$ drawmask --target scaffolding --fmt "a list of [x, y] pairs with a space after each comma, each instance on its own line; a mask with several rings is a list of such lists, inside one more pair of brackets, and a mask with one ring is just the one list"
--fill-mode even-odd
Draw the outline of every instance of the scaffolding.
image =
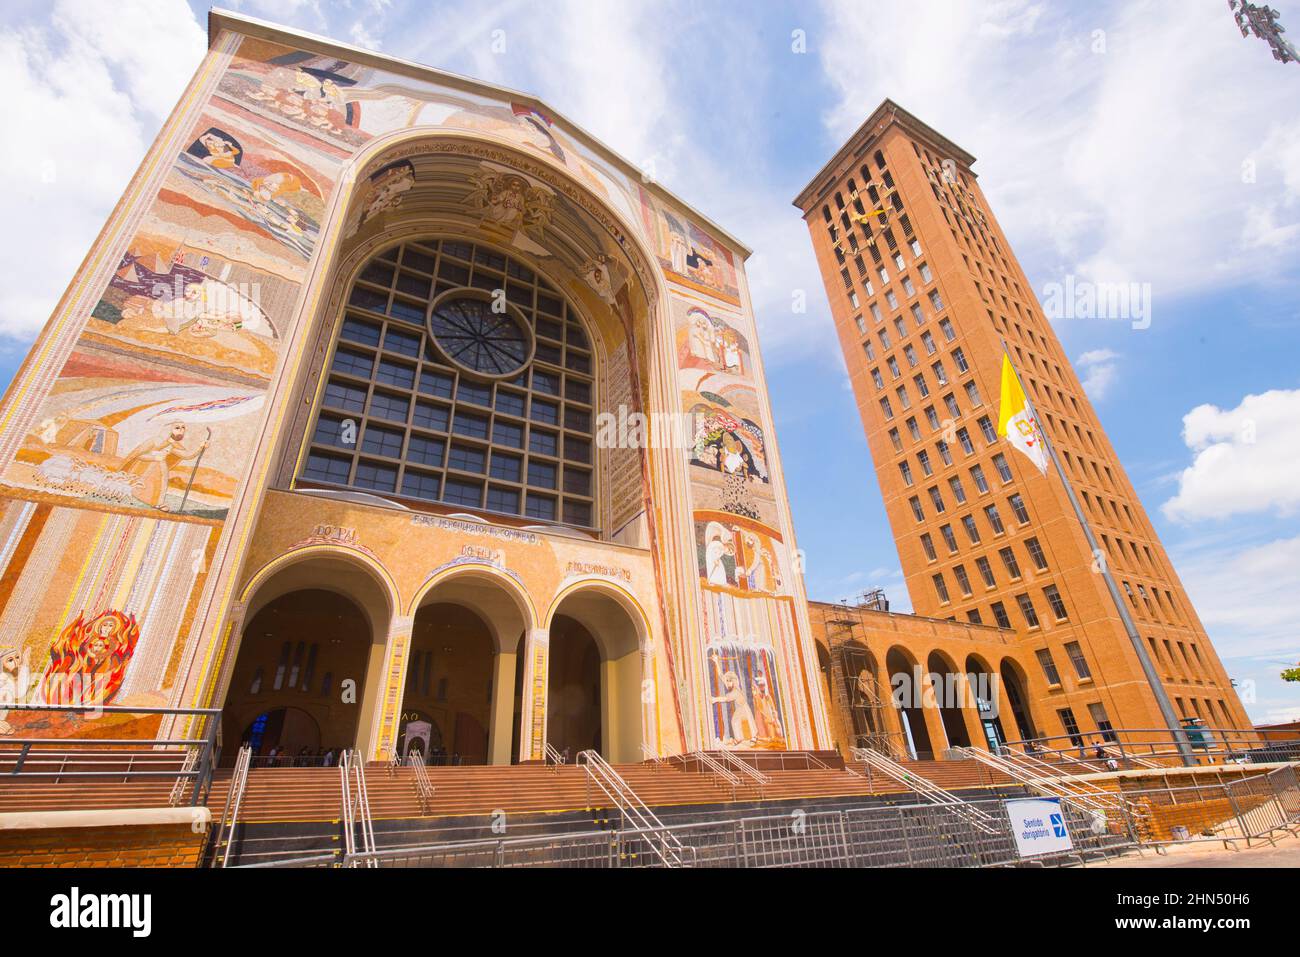
[[864, 608], [884, 611], [889, 606], [881, 589], [875, 589], [860, 596], [856, 605], [844, 604], [844, 614], [825, 621], [830, 663], [830, 682], [837, 711], [848, 719], [852, 748], [870, 748], [897, 760], [905, 757], [894, 735], [887, 731], [884, 721], [885, 704], [879, 684], [873, 659], [864, 639], [858, 639], [857, 629], [864, 624], [856, 610]]

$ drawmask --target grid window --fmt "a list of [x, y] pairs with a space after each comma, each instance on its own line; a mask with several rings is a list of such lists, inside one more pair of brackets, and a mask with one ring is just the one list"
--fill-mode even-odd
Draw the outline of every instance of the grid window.
[[991, 504], [984, 508], [984, 512], [991, 528], [995, 534], [1002, 534], [1005, 530], [1005, 528], [996, 505]]
[[941, 573], [937, 573], [932, 576], [932, 580], [940, 603], [946, 603], [950, 601], [950, 598], [946, 583]]
[[951, 525], [946, 524], [940, 527], [941, 534], [950, 553], [955, 553], [959, 550], [955, 534]]
[[1046, 571], [1048, 567], [1047, 559], [1041, 545], [1036, 537], [1030, 537], [1025, 540], [1026, 548], [1036, 568], [1041, 571]]
[[[321, 402], [311, 436], [300, 479], [315, 482], [590, 527], [595, 511], [591, 468], [561, 468], [560, 458], [592, 465], [593, 350], [581, 320], [555, 288], [525, 265], [495, 251], [457, 240], [422, 239], [407, 241], [376, 255], [359, 274], [349, 294]], [[497, 359], [466, 362], [469, 352], [462, 349], [454, 362], [445, 349], [460, 350], [457, 328], [430, 337], [426, 321], [432, 302], [455, 305], [461, 290], [504, 290], [521, 334], [536, 337], [532, 364], [516, 373], [495, 374], [520, 359], [517, 339], [487, 337], [483, 347]]]
[[1063, 728], [1070, 737], [1072, 742], [1075, 746], [1082, 747], [1084, 742], [1075, 716], [1071, 708], [1058, 709], [1058, 715], [1061, 721]]
[[980, 556], [976, 560], [977, 568], [985, 585], [990, 588], [995, 587], [996, 583], [991, 564], [987, 557]]
[[1061, 685], [1060, 675], [1050, 652], [1048, 649], [1039, 649], [1035, 653], [1045, 677], [1049, 685]]
[[1010, 505], [1018, 523], [1022, 524], [1027, 524], [1030, 520], [1028, 512], [1022, 497], [1019, 493], [1009, 496], [1008, 501]]
[[1002, 602], [992, 602], [991, 609], [994, 615], [995, 620], [998, 626], [1005, 629], [1011, 628], [1011, 622], [1008, 614]]
[[1104, 707], [1100, 702], [1088, 704], [1089, 713], [1097, 727], [1102, 734], [1102, 738], [1109, 743], [1115, 743], [1118, 739]]
[[954, 575], [962, 594], [969, 597], [972, 593], [970, 580], [964, 565], [957, 564], [953, 568]]
[[1036, 610], [1029, 595], [1023, 593], [1016, 596], [1021, 612], [1026, 622], [1027, 626], [1031, 628], [1038, 627], [1040, 623]]
[[353, 484], [360, 488], [391, 492], [396, 488], [397, 468], [390, 465], [363, 460], [358, 463]]
[[[1062, 598], [1057, 587], [1053, 585], [1049, 585], [1044, 588], [1044, 595], [1048, 601], [1053, 613], [1057, 620], [1066, 620], [1068, 616], [1067, 610]], [[1086, 677], [1084, 674], [1080, 677]]]
[[401, 458], [404, 435], [403, 431], [367, 426], [362, 443], [362, 451], [391, 458]]
[[923, 533], [920, 538], [923, 550], [930, 561], [935, 561], [937, 557], [932, 538], [929, 533]]

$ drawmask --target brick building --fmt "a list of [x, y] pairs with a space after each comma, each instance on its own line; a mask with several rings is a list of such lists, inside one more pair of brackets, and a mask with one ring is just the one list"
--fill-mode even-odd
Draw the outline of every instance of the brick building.
[[[915, 611], [920, 615], [1013, 630], [1026, 670], [1038, 736], [1121, 727], [1157, 729], [1165, 726], [1154, 694], [1097, 565], [1105, 560], [1127, 599], [1132, 618], [1180, 719], [1202, 718], [1209, 726], [1248, 729], [1251, 724], [1155, 531], [977, 181], [973, 155], [886, 99], [795, 199], [807, 222]], [[1056, 472], [1042, 476], [996, 435], [1003, 341], [1077, 494], [1103, 554], [1094, 556]]]

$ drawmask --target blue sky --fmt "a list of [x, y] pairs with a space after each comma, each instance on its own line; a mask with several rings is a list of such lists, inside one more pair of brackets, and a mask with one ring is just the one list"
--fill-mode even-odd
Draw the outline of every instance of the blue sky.
[[[1077, 4], [1005, 0], [990, 2], [578, 0], [491, 3], [486, 0], [242, 0], [231, 9], [537, 94], [754, 247], [749, 268], [781, 449], [811, 596], [831, 600], [883, 585], [897, 610], [910, 607], [805, 228], [789, 201], [880, 100], [889, 95], [979, 158], [976, 171], [1036, 290], [1065, 278], [1151, 283], [1152, 327], [1140, 331], [1124, 321], [1060, 320], [1056, 328], [1231, 675], [1241, 683], [1256, 721], [1300, 718], [1300, 686], [1281, 683], [1277, 672], [1300, 659], [1300, 110], [1300, 66], [1274, 63], [1262, 41], [1241, 38], [1222, 0]], [[0, 78], [25, 149], [0, 152], [0, 171], [13, 186], [0, 200], [0, 217], [11, 225], [0, 245], [0, 267], [12, 280], [0, 293], [0, 382], [9, 380], [204, 51], [207, 4], [179, 0], [19, 2], [0, 12]], [[1300, 0], [1269, 0], [1299, 38]], [[794, 315], [789, 303], [806, 290], [810, 309]]]

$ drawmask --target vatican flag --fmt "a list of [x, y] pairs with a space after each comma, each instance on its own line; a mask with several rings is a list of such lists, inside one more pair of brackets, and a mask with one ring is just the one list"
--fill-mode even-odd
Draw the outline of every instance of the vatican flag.
[[1030, 459], [1042, 474], [1047, 474], [1049, 457], [1044, 436], [1033, 409], [1024, 392], [1008, 356], [1004, 353], [1001, 380], [1001, 398], [998, 434], [1006, 437], [1009, 444]]

